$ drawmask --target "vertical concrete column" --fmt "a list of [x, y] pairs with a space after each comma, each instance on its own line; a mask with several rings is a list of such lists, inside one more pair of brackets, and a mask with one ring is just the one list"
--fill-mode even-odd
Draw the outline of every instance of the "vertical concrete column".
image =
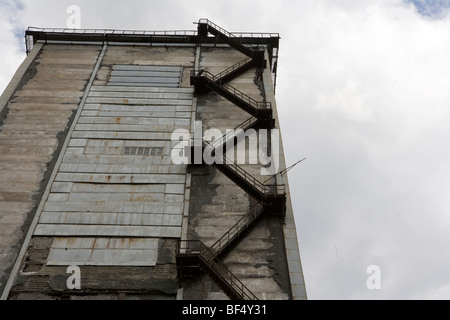
[[[191, 173], [187, 171], [185, 190], [185, 201], [183, 217], [182, 228], [181, 240], [188, 240], [189, 211], [190, 201], [191, 179]], [[191, 122], [190, 127], [191, 137], [193, 137], [193, 132], [197, 109], [197, 97], [194, 97], [193, 100], [191, 112]], [[194, 70], [198, 70], [200, 65], [201, 48], [199, 44], [196, 49], [196, 52], [194, 66]], [[180, 287], [177, 292], [176, 300], [183, 300], [183, 287]]]

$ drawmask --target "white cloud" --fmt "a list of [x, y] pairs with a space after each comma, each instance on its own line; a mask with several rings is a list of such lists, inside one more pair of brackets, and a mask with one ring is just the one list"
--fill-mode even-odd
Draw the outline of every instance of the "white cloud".
[[0, 92], [3, 92], [13, 75], [25, 56], [23, 49], [24, 47], [23, 37], [24, 33], [23, 27], [20, 22], [20, 12], [24, 9], [22, 1], [2, 0], [0, 3], [0, 28], [2, 32], [0, 35], [0, 42], [2, 45], [2, 50], [0, 62]]
[[[299, 157], [308, 156], [308, 162], [290, 178], [291, 188], [299, 197], [294, 199], [309, 298], [428, 298], [425, 292], [416, 292], [410, 282], [423, 288], [433, 286], [433, 278], [449, 281], [445, 271], [450, 265], [446, 249], [433, 249], [433, 245], [449, 242], [450, 238], [445, 231], [448, 224], [446, 200], [450, 189], [448, 164], [450, 156], [447, 146], [449, 112], [447, 108], [450, 96], [444, 85], [449, 82], [450, 66], [446, 57], [450, 44], [447, 35], [449, 21], [432, 21], [423, 19], [413, 10], [393, 0], [377, 7], [369, 3], [367, 7], [344, 8], [331, 5], [329, 1], [321, 1], [299, 18], [300, 23], [288, 53], [281, 51], [291, 63], [288, 70], [280, 71], [278, 97], [287, 153], [290, 163]], [[365, 268], [372, 263], [380, 263], [385, 275], [386, 286], [380, 291], [370, 291], [365, 286]], [[340, 260], [336, 258], [334, 247], [339, 249]], [[442, 202], [437, 205], [437, 196]]]

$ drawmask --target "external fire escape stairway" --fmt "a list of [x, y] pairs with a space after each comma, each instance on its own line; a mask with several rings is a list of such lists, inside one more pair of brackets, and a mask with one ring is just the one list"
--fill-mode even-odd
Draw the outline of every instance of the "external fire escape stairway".
[[236, 78], [240, 75], [247, 71], [251, 68], [255, 66], [255, 64], [252, 58], [247, 57], [219, 73], [214, 76], [219, 79], [217, 80], [221, 83], [226, 83]]
[[[265, 68], [264, 52], [243, 44], [240, 39], [206, 19], [200, 19], [198, 29], [198, 35], [206, 38], [208, 31], [252, 59], [245, 59], [216, 75], [203, 70], [197, 73], [194, 69], [191, 73], [191, 85], [194, 85], [197, 93], [203, 88], [213, 89], [224, 97], [252, 115], [252, 116], [239, 125], [231, 134], [227, 133], [222, 138], [210, 143], [202, 140], [201, 147], [202, 153], [206, 148], [212, 155], [222, 148], [222, 163], [213, 162], [217, 168], [259, 202], [254, 206], [220, 238], [209, 249], [200, 240], [179, 240], [176, 259], [179, 280], [185, 276], [194, 276], [205, 270], [231, 300], [254, 300], [258, 299], [250, 290], [219, 261], [220, 257], [239, 241], [264, 212], [279, 213], [284, 220], [286, 197], [284, 185], [267, 185], [261, 182], [225, 156], [224, 147], [229, 141], [240, 138], [235, 134], [238, 127], [243, 131], [260, 126], [273, 128], [271, 103], [258, 102], [230, 85], [225, 83], [254, 66]], [[195, 143], [191, 150], [191, 157], [193, 156], [196, 148]]]
[[263, 102], [257, 101], [236, 88], [228, 84], [223, 82], [220, 78], [206, 70], [199, 70], [201, 71], [191, 70], [191, 85], [195, 85], [197, 94], [199, 89], [205, 87], [214, 90], [228, 100], [253, 116], [263, 120], [270, 121], [272, 120], [272, 108], [270, 102]]
[[220, 238], [209, 248], [198, 240], [178, 241], [177, 258], [178, 275], [180, 280], [186, 277], [198, 275], [204, 270], [227, 295], [231, 300], [257, 300], [258, 298], [227, 268], [219, 261], [219, 257], [234, 246], [262, 215], [267, 209], [261, 202], [254, 206], [242, 217]]
[[[204, 162], [199, 163], [195, 162], [196, 156], [196, 152], [201, 154], [203, 159], [205, 154], [209, 154], [213, 160], [212, 164], [237, 185], [241, 187], [245, 191], [252, 197], [271, 209], [274, 213], [278, 213], [284, 220], [285, 208], [285, 203], [286, 199], [285, 188], [283, 184], [267, 184], [260, 181], [236, 163], [236, 161], [226, 156], [225, 152], [227, 143], [235, 138], [240, 139], [235, 134], [225, 135], [212, 143], [203, 140], [199, 146], [195, 141], [191, 142], [190, 153], [190, 164], [204, 164]], [[253, 120], [251, 118], [247, 120]]]
[[[254, 59], [247, 57], [217, 74], [214, 77], [217, 84], [220, 85], [227, 83], [241, 75], [250, 69], [255, 66]], [[205, 86], [195, 85], [195, 94], [203, 94], [208, 92], [212, 88]], [[191, 85], [197, 84], [195, 77], [197, 72], [191, 72]]]
[[[251, 174], [238, 165], [233, 160], [228, 158], [224, 154], [222, 163], [215, 163], [215, 166], [224, 174], [259, 202], [260, 200], [264, 205], [269, 206], [273, 209], [278, 210], [281, 215], [284, 215], [284, 208], [283, 204], [285, 201], [285, 192], [284, 185], [266, 184], [260, 181]], [[208, 144], [205, 148], [209, 147]]]
[[242, 217], [220, 238], [212, 245], [209, 247], [209, 251], [213, 254], [216, 259], [222, 256], [236, 244], [241, 240], [243, 235], [250, 230], [250, 229], [258, 219], [267, 209], [262, 203], [258, 203], [254, 206]]
[[225, 98], [252, 115], [258, 118], [268, 121], [267, 127], [273, 127], [272, 111], [270, 103], [257, 101], [226, 83], [253, 67], [264, 69], [266, 65], [264, 58], [264, 51], [259, 48], [252, 45], [243, 43], [243, 39], [238, 37], [215, 24], [207, 19], [200, 19], [198, 25], [198, 35], [201, 37], [207, 37], [209, 32], [235, 49], [245, 54], [248, 58], [240, 61], [216, 75], [204, 70], [197, 71], [192, 69], [191, 74], [191, 85], [194, 85], [196, 93], [205, 93], [210, 90], [214, 90], [220, 94]]
[[[258, 219], [265, 213], [277, 213], [284, 218], [285, 208], [285, 194], [284, 185], [267, 185], [259, 181], [246, 171], [225, 156], [223, 154], [223, 164], [215, 163], [216, 167], [252, 196], [260, 201], [254, 206], [242, 217], [220, 238], [212, 245], [208, 248], [201, 241], [197, 240], [180, 241], [177, 256], [178, 277], [181, 279], [186, 276], [192, 276], [200, 274], [202, 270], [206, 272], [227, 295], [231, 300], [254, 300], [258, 298], [247, 288], [223, 264], [219, 262], [219, 257], [232, 248], [250, 229]], [[209, 147], [211, 153], [214, 153], [218, 147], [222, 147], [227, 144], [230, 140], [239, 139], [235, 134], [227, 134], [210, 145], [207, 141], [203, 141], [202, 151]], [[253, 126], [258, 120], [252, 116], [241, 124], [241, 128], [247, 128]]]
[[232, 130], [228, 132], [220, 138], [209, 144], [216, 150], [222, 150], [226, 151], [227, 145], [231, 143], [231, 147], [234, 148], [235, 139], [239, 140], [241, 136], [245, 132], [250, 129], [257, 129], [261, 123], [259, 119], [253, 116], [247, 119]]
[[215, 255], [200, 241], [194, 240], [185, 241], [181, 240], [178, 242], [177, 257], [176, 255], [178, 275], [179, 279], [183, 279], [185, 277], [193, 276], [206, 272], [211, 278], [231, 300], [259, 300], [224, 264], [223, 264], [217, 260]]
[[[265, 206], [270, 207], [273, 211], [279, 213], [284, 220], [286, 198], [284, 185], [270, 184], [266, 184], [260, 181], [240, 166], [232, 159], [226, 156], [226, 152], [229, 144], [234, 148], [235, 142], [240, 140], [246, 130], [257, 127], [261, 121], [254, 117], [250, 117], [235, 128], [213, 142], [202, 141], [202, 145], [201, 149], [202, 155], [205, 150], [215, 158], [217, 152], [220, 161], [214, 161], [214, 165], [229, 178], [258, 201], [262, 202]], [[195, 143], [192, 143], [194, 146], [191, 150], [192, 154], [195, 152]]]
[[240, 219], [220, 238], [209, 248], [205, 246], [200, 240], [183, 241], [179, 241], [177, 253], [177, 258], [178, 274], [180, 279], [198, 274], [202, 271], [206, 271], [222, 290], [233, 300], [257, 300], [257, 297], [235, 276], [217, 259], [239, 241], [266, 209], [260, 202], [253, 207]]
[[242, 38], [236, 36], [232, 33], [224, 29], [207, 19], [200, 19], [198, 23], [198, 36], [203, 37], [207, 37], [208, 33], [210, 33], [217, 37], [218, 40], [222, 40], [229, 45], [235, 49], [248, 56], [252, 58], [256, 66], [261, 68], [265, 68], [264, 55], [264, 51], [259, 49], [259, 48], [249, 44], [243, 43]]

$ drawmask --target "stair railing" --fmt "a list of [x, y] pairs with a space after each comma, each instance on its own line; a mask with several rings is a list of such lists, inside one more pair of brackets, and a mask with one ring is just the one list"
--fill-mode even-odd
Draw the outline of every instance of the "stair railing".
[[248, 57], [244, 59], [231, 66], [217, 74], [214, 76], [220, 79], [222, 79], [229, 74], [246, 65], [252, 62], [253, 60], [254, 59]]
[[272, 107], [271, 102], [265, 102], [257, 101], [231, 85], [226, 83], [222, 83], [221, 78], [215, 75], [208, 71], [202, 69], [199, 71], [195, 70], [191, 70], [191, 77], [204, 77], [210, 81], [224, 89], [226, 91], [242, 101], [247, 104], [256, 109], [271, 109]]
[[215, 260], [215, 256], [208, 247], [207, 247], [199, 240], [179, 240], [178, 247], [178, 255], [198, 255], [204, 266], [206, 266], [209, 272], [214, 274], [214, 278], [221, 282], [225, 286], [236, 295], [238, 299], [245, 300], [259, 300], [227, 267], [221, 263], [219, 263]]
[[216, 256], [220, 255], [221, 252], [227, 247], [241, 234], [247, 230], [254, 220], [255, 221], [264, 210], [264, 205], [260, 202], [254, 206], [231, 227], [227, 232], [212, 245], [208, 249]]
[[[232, 33], [219, 26], [208, 19], [207, 19], [201, 18], [198, 23], [201, 24], [205, 24], [212, 28], [216, 30], [220, 33], [234, 42], [238, 45], [240, 45], [244, 46], [244, 43], [242, 43], [242, 39], [238, 37], [237, 37]], [[245, 44], [245, 46], [246, 46], [253, 50], [257, 50], [258, 47], [255, 46], [251, 44]]]

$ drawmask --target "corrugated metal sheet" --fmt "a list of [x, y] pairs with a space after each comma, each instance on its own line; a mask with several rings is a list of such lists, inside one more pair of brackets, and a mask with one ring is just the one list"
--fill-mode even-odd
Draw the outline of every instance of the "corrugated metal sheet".
[[180, 85], [182, 70], [182, 66], [157, 66], [159, 65], [151, 66], [129, 65], [113, 65], [111, 74], [107, 85], [120, 86], [147, 87], [179, 87]]
[[[193, 88], [178, 88], [183, 68], [176, 66], [156, 66], [114, 65], [107, 85], [92, 86], [73, 131], [66, 150], [34, 234], [56, 237], [50, 251], [48, 264], [59, 265], [73, 264], [82, 265], [153, 265], [157, 262], [157, 238], [180, 238], [185, 201], [186, 166], [173, 165], [170, 154], [172, 144], [171, 133], [178, 128], [190, 129]], [[134, 245], [116, 245], [132, 238]]]
[[157, 258], [158, 238], [126, 238], [78, 237], [56, 237], [53, 242], [47, 264], [52, 265], [131, 265], [153, 266], [156, 265]]

